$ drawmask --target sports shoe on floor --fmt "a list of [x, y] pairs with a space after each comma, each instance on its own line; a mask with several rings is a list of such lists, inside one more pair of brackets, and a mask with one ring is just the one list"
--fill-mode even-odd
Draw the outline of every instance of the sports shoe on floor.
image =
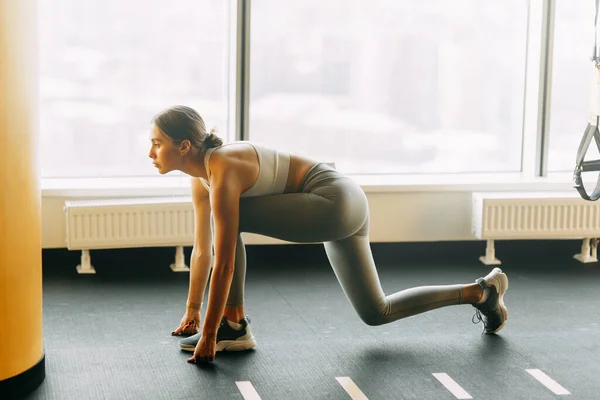
[[[247, 315], [245, 318], [239, 321], [240, 328], [236, 329], [232, 327], [232, 323], [223, 316], [217, 333], [216, 346], [216, 351], [242, 351], [251, 349], [256, 347], [256, 342], [250, 327], [250, 319]], [[201, 332], [183, 339], [179, 340], [180, 348], [185, 351], [194, 352], [196, 346], [201, 337]]]
[[498, 332], [505, 324], [508, 317], [508, 312], [503, 301], [503, 297], [508, 288], [508, 278], [500, 268], [494, 268], [488, 275], [482, 278], [479, 278], [475, 281], [484, 289], [484, 302], [472, 305], [476, 308], [476, 312], [472, 319], [473, 323], [483, 322], [483, 333], [490, 334]]

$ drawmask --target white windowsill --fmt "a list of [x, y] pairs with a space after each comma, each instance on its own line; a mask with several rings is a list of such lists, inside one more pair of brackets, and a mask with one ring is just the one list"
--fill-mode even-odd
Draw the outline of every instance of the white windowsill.
[[[572, 186], [572, 175], [567, 173], [556, 174], [543, 178], [527, 177], [515, 172], [515, 174], [473, 174], [421, 175], [349, 175], [368, 193], [420, 192], [461, 191], [465, 192], [478, 191], [576, 191]], [[156, 177], [90, 178], [47, 178], [42, 180], [42, 197], [129, 197], [164, 196], [189, 196], [190, 177]]]

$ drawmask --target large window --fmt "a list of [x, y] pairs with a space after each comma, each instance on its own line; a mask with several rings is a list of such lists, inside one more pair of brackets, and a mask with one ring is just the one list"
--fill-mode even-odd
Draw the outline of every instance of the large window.
[[509, 172], [521, 170], [528, 9], [526, 1], [436, 0], [391, 0], [372, 2], [361, 0], [305, 0], [301, 1], [253, 0], [251, 16], [250, 110], [249, 139], [327, 161], [335, 161], [339, 169], [348, 173], [442, 173]]
[[[567, 171], [572, 172], [575, 166], [576, 152], [586, 127], [590, 112], [590, 104], [593, 73], [593, 64], [590, 59], [593, 53], [594, 41], [594, 26], [595, 4], [594, 0], [576, 1], [561, 0], [556, 2], [556, 10], [553, 53], [551, 106], [549, 129], [549, 140], [548, 171], [553, 172]], [[587, 156], [596, 159], [599, 156], [593, 141]]]
[[195, 108], [205, 117], [208, 127], [217, 126], [223, 136], [227, 136], [229, 31], [229, 2], [220, 0], [38, 0], [40, 55], [40, 129], [42, 173], [44, 177], [79, 177], [157, 175], [147, 155], [149, 150], [148, 129], [150, 119], [163, 108], [175, 104], [185, 104]]

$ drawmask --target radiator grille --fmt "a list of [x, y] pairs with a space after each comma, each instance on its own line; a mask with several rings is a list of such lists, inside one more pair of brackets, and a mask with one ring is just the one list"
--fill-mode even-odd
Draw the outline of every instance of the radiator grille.
[[183, 245], [192, 245], [194, 238], [194, 214], [191, 198], [187, 197], [171, 197], [169, 198], [150, 198], [134, 199], [69, 201], [65, 203], [67, 234], [66, 240], [68, 248], [72, 250], [112, 248], [172, 246]]
[[532, 195], [529, 199], [525, 193], [520, 196], [509, 196], [502, 198], [498, 195], [482, 194], [474, 193], [473, 226], [474, 235], [481, 239], [516, 239], [537, 238], [541, 239], [550, 238], [577, 238], [596, 237], [600, 236], [600, 202], [593, 202], [585, 201], [576, 195], [565, 195], [547, 194], [545, 198], [541, 194]]

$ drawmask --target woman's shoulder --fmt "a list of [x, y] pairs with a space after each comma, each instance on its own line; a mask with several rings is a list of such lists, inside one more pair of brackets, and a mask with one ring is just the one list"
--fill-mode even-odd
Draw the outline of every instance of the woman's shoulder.
[[212, 149], [211, 154], [209, 156], [211, 159], [216, 156], [222, 159], [226, 159], [228, 155], [234, 155], [234, 157], [241, 153], [254, 154], [255, 152], [263, 154], [262, 153], [271, 151], [278, 152], [278, 151], [270, 145], [255, 141], [240, 140], [242, 141], [233, 141], [224, 143], [220, 146]]
[[269, 148], [269, 146], [261, 142], [256, 141], [244, 140], [235, 140], [237, 141], [232, 141], [223, 143], [219, 148], [234, 146], [237, 147], [244, 147], [251, 146], [256, 147]]
[[233, 172], [232, 167], [238, 166], [241, 168], [247, 168], [248, 161], [254, 161], [258, 154], [259, 160], [261, 155], [267, 147], [254, 141], [231, 141], [210, 149], [205, 159], [207, 170], [210, 170], [210, 175], [217, 170]]

